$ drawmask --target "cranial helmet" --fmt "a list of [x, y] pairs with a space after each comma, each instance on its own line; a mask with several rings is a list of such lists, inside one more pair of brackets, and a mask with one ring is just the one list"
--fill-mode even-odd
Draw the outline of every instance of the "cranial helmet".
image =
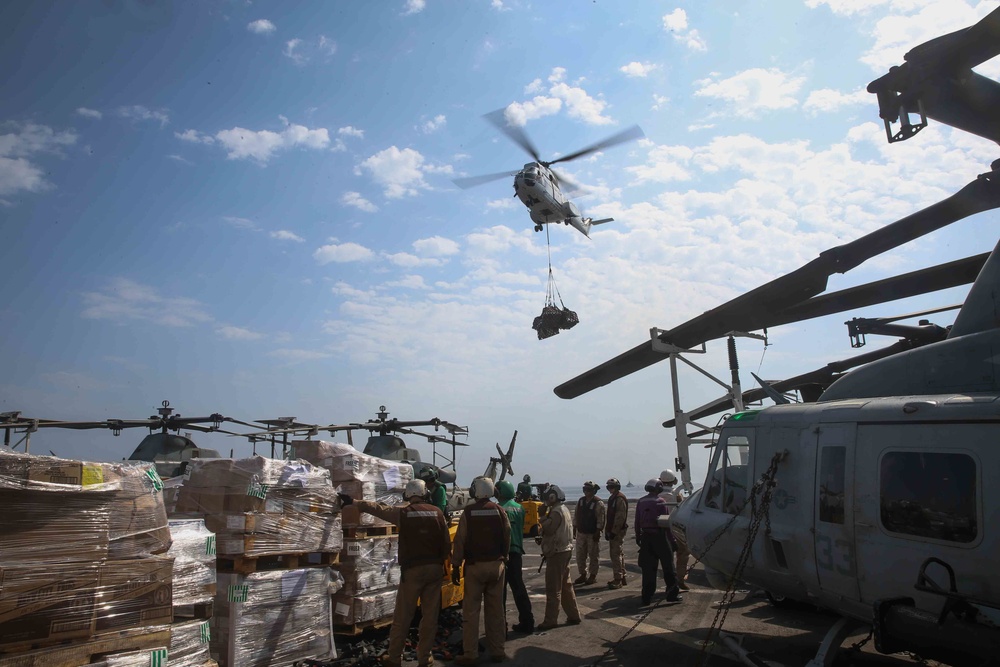
[[422, 497], [426, 496], [427, 490], [424, 480], [419, 479], [408, 481], [404, 491], [404, 499], [409, 499], [415, 497]]
[[595, 492], [599, 490], [599, 487], [596, 482], [592, 481], [586, 481], [583, 485], [584, 492], [591, 491]]
[[660, 473], [659, 478], [662, 483], [666, 486], [672, 485], [677, 482], [677, 477], [674, 471], [669, 469], [665, 469]]
[[644, 489], [648, 492], [654, 492], [658, 493], [662, 491], [663, 487], [663, 484], [659, 478], [653, 478], [646, 482]]
[[621, 485], [620, 481], [616, 478], [609, 478], [606, 483], [606, 487], [610, 489], [613, 488], [621, 490]]
[[476, 477], [470, 486], [470, 495], [475, 499], [487, 499], [493, 496], [495, 489], [493, 481], [489, 478], [485, 477]]
[[496, 484], [496, 496], [499, 500], [504, 502], [513, 499], [515, 495], [515, 489], [512, 483], [506, 480], [502, 480]]
[[523, 477], [523, 481], [525, 482], [529, 482], [530, 484], [531, 478], [529, 474], [525, 474]]
[[426, 468], [422, 469], [418, 477], [426, 483], [432, 483], [437, 481], [438, 477], [437, 471], [431, 468]]
[[565, 502], [566, 497], [565, 494], [559, 486], [555, 485], [550, 485], [544, 494], [544, 498], [547, 503], [553, 504], [556, 502]]

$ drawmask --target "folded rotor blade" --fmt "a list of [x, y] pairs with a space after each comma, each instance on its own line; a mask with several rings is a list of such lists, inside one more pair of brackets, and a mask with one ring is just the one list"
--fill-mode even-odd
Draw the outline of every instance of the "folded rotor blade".
[[538, 151], [520, 126], [514, 126], [509, 123], [505, 113], [506, 107], [484, 115], [484, 118], [521, 147], [537, 162], [541, 162]]
[[511, 171], [500, 172], [491, 174], [453, 179], [453, 183], [460, 188], [467, 189], [503, 178], [515, 176], [518, 172], [515, 170]]
[[[1000, 180], [994, 173], [982, 175], [948, 198], [847, 244], [825, 251], [806, 265], [759, 287], [659, 335], [659, 340], [686, 349], [723, 336], [730, 331], [754, 331], [774, 325], [781, 313], [823, 292], [831, 275], [845, 272], [878, 255], [968, 216], [1000, 206]], [[667, 355], [653, 350], [651, 341], [647, 341], [556, 387], [554, 391], [561, 398], [569, 399], [610, 383], [665, 359]]]
[[546, 164], [551, 165], [562, 162], [567, 162], [597, 151], [622, 143], [642, 138], [645, 136], [639, 125], [635, 125], [602, 141], [547, 163]]

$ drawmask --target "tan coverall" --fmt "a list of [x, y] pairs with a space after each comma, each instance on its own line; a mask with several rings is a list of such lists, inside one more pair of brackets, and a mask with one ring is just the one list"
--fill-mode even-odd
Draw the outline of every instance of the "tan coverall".
[[543, 623], [537, 628], [544, 629], [557, 626], [560, 604], [565, 612], [570, 623], [578, 623], [581, 619], [573, 586], [570, 580], [569, 572], [570, 560], [572, 556], [572, 521], [569, 510], [560, 502], [550, 507], [546, 515], [540, 522], [540, 532], [542, 552], [546, 566], [545, 577], [546, 603]]
[[[677, 540], [676, 542], [672, 542], [675, 552], [675, 567], [678, 584], [682, 589], [686, 589], [686, 580], [690, 553], [686, 545]], [[683, 502], [684, 498], [682, 487], [675, 488], [665, 489], [660, 495], [668, 504], [671, 513]]]
[[480, 560], [465, 563], [464, 579], [463, 616], [463, 657], [468, 661], [478, 660], [479, 644], [480, 610], [483, 610], [487, 650], [492, 658], [500, 659], [505, 657], [506, 622], [503, 595], [505, 584], [505, 560], [510, 546], [510, 524], [505, 510], [496, 505], [502, 525], [502, 545], [471, 544], [470, 539], [469, 518], [470, 512], [483, 511], [490, 506], [482, 501], [478, 501], [462, 512], [456, 533], [452, 558], [452, 568], [461, 567], [472, 548], [498, 551], [501, 557], [491, 560]]
[[[441, 605], [441, 589], [443, 580], [447, 575], [447, 563], [451, 550], [450, 535], [442, 515], [443, 530], [438, 537], [437, 549], [441, 556], [440, 562], [407, 566], [401, 564], [401, 580], [397, 592], [387, 654], [390, 664], [400, 664], [407, 635], [419, 600], [422, 611], [418, 635], [417, 657], [419, 665], [431, 665], [433, 658], [431, 653], [436, 635]], [[375, 515], [400, 527], [400, 541], [414, 538], [406, 533], [406, 528], [401, 521], [401, 510], [408, 505], [396, 506], [356, 499], [353, 504], [361, 511]]]
[[[606, 507], [603, 500], [594, 496], [585, 496], [578, 501], [577, 510], [574, 516], [574, 530], [576, 545], [575, 550], [577, 567], [580, 578], [575, 582], [582, 583], [584, 579], [587, 583], [594, 583], [599, 569], [600, 551], [600, 542], [606, 519]], [[594, 503], [594, 512], [596, 516], [595, 530], [584, 532], [581, 522], [581, 505]]]
[[[623, 544], [627, 531], [627, 518], [628, 506], [627, 501], [620, 491], [616, 491], [609, 498], [608, 503], [609, 509], [614, 508], [613, 525], [609, 524], [605, 525], [605, 536], [609, 542], [610, 559], [613, 577], [611, 584], [626, 584]], [[609, 516], [613, 513], [608, 511]]]

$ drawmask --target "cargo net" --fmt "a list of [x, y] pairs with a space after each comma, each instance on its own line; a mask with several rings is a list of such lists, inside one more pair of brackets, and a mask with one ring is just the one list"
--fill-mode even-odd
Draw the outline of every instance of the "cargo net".
[[[555, 281], [551, 263], [551, 251], [549, 247], [549, 270], [545, 304], [539, 316], [535, 317], [531, 328], [536, 330], [539, 341], [557, 335], [562, 330], [568, 330], [580, 322], [577, 313], [565, 307]], [[548, 244], [548, 226], [546, 226], [546, 235]], [[558, 305], [555, 303], [558, 298]]]

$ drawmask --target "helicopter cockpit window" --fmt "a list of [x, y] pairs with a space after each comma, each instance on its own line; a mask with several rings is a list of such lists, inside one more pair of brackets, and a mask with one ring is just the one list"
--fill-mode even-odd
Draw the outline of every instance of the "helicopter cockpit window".
[[705, 507], [716, 509], [735, 515], [744, 507], [749, 486], [750, 442], [746, 435], [729, 435], [724, 438], [724, 443], [720, 443], [710, 469], [704, 503]]
[[898, 452], [887, 452], [882, 458], [880, 466], [880, 514], [882, 526], [889, 532], [960, 543], [974, 542], [978, 535], [976, 463], [969, 455], [957, 453]]

